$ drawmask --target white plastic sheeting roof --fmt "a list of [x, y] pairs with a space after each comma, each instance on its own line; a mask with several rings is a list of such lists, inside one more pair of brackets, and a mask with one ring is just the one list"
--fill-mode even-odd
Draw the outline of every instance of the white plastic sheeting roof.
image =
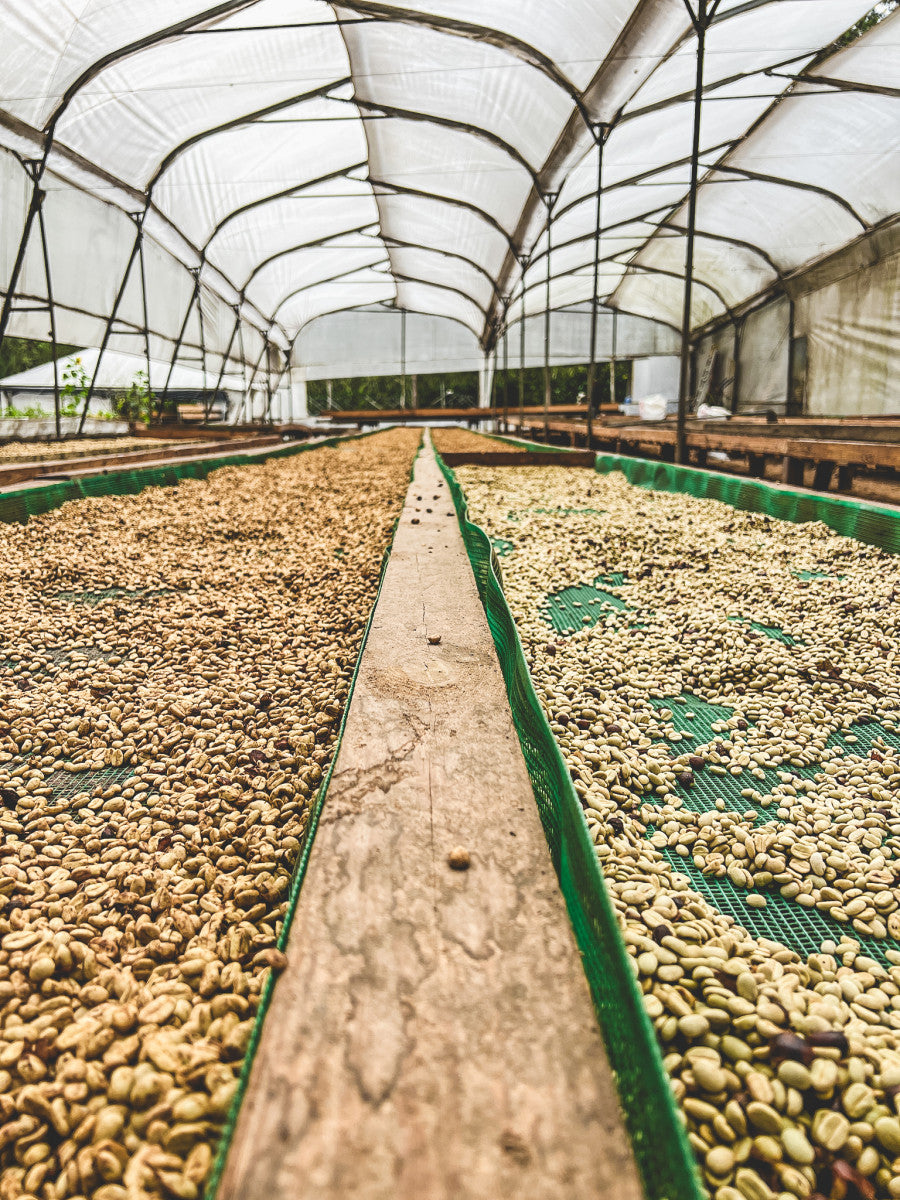
[[[11, 276], [31, 183], [14, 157], [46, 162], [44, 211], [60, 340], [98, 343], [135, 241], [134, 215], [144, 213], [147, 320], [160, 358], [183, 332], [184, 344], [256, 362], [264, 334], [286, 351], [310, 322], [327, 313], [384, 303], [461, 323], [487, 348], [503, 320], [539, 312], [545, 304], [547, 196], [554, 195], [550, 303], [557, 309], [591, 299], [596, 157], [591, 124], [612, 126], [605, 144], [599, 298], [614, 307], [673, 325], [680, 321], [696, 37], [685, 0], [473, 0], [228, 0], [212, 5], [193, 0], [4, 0], [0, 105], [0, 289]], [[896, 210], [897, 97], [897, 74], [900, 12], [806, 73], [814, 57], [867, 11], [872, 0], [721, 0], [707, 35], [693, 325], [701, 326], [778, 282], [783, 275], [856, 238]], [[11, 331], [46, 336], [46, 282], [37, 237], [31, 237]], [[113, 345], [134, 349], [145, 318], [138, 270], [132, 270], [120, 306]], [[194, 270], [201, 301], [191, 309]]]

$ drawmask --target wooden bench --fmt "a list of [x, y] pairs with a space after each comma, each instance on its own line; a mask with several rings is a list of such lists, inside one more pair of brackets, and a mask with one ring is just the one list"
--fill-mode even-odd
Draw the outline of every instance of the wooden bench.
[[[746, 457], [751, 477], [762, 478], [767, 458], [780, 458], [782, 483], [803, 486], [805, 463], [815, 464], [813, 488], [827, 491], [833, 484], [842, 491], [850, 487], [854, 469], [900, 470], [900, 429], [885, 423], [872, 426], [874, 437], [857, 422], [848, 427], [856, 437], [841, 437], [841, 422], [833, 421], [823, 423], [823, 436], [807, 436], [816, 429], [815, 422], [756, 424], [741, 421], [733, 423], [689, 422], [685, 439], [697, 466], [705, 466], [710, 451]], [[665, 461], [673, 461], [677, 436], [674, 421], [624, 424], [606, 421], [593, 424], [592, 437], [594, 446], [618, 453], [654, 453]], [[545, 431], [554, 436], [567, 435], [570, 445], [587, 442], [587, 423], [579, 420], [556, 420], [549, 421]], [[513, 417], [509, 421], [519, 432], [540, 439], [545, 435], [544, 422]]]
[[179, 421], [186, 424], [196, 423], [200, 423], [206, 420], [207, 416], [205, 406], [201, 403], [178, 403], [176, 409]]

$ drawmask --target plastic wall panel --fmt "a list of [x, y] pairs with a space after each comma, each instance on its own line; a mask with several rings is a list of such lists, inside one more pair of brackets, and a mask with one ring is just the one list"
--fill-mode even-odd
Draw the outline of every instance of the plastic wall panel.
[[808, 338], [807, 412], [817, 416], [852, 416], [858, 414], [900, 414], [900, 254], [896, 254], [868, 268], [848, 275], [829, 286], [797, 299], [795, 314], [795, 332]]
[[786, 404], [788, 371], [789, 302], [784, 299], [779, 299], [748, 315], [743, 323], [740, 347], [738, 412], [757, 413], [770, 409], [783, 413]]

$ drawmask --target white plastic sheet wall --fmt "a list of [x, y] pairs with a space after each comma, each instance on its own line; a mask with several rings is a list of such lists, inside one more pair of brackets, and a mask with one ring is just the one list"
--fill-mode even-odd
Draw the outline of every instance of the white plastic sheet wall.
[[807, 336], [808, 366], [806, 408], [811, 415], [832, 416], [900, 414], [900, 251], [868, 268], [854, 272], [828, 286], [798, 299], [795, 308], [795, 334]]

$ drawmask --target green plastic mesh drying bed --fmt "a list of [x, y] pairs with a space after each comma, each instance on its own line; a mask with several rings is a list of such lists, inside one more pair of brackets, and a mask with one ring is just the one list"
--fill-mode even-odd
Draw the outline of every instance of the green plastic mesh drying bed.
[[199, 460], [174, 462], [170, 465], [109, 472], [56, 483], [40, 485], [0, 495], [0, 523], [24, 523], [31, 517], [48, 512], [71, 500], [108, 495], [134, 495], [149, 487], [174, 487], [183, 479], [205, 479], [210, 473], [223, 467], [257, 464], [319, 448], [374, 435], [378, 430], [361, 434], [323, 439], [312, 443], [293, 443], [258, 454], [234, 454]]
[[[453, 473], [442, 464], [456, 503], [463, 534], [504, 673], [513, 714], [551, 850], [582, 953], [648, 1196], [696, 1195], [690, 1149], [685, 1154], [680, 1125], [671, 1121], [669, 1093], [651, 1029], [652, 1048], [646, 1047], [646, 1025], [621, 993], [637, 992], [590, 840], [587, 845], [590, 864], [583, 857], [586, 834], [581, 808], [558, 749], [535, 696], [511, 615], [501, 592], [499, 565], [486, 535], [467, 520], [464, 496]], [[603, 454], [595, 460], [598, 472], [620, 470], [637, 486], [718, 499], [734, 507], [796, 522], [821, 521], [839, 533], [900, 553], [900, 514], [875, 506], [803, 493], [704, 471]], [[823, 942], [853, 936], [869, 956], [885, 964], [884, 950], [900, 948], [892, 939], [867, 938], [822, 912], [787, 899], [775, 888], [766, 891], [767, 906], [760, 910], [747, 904], [748, 893], [725, 877], [705, 876], [690, 858], [667, 846], [663, 855], [709, 903], [755, 935], [782, 943], [803, 957], [820, 949]], [[775, 817], [775, 802], [761, 803], [779, 782], [813, 777], [817, 768], [800, 761], [764, 771], [763, 778], [698, 771], [693, 787], [678, 787], [687, 808], [701, 813], [724, 802], [725, 809], [755, 815], [755, 829]], [[628, 607], [627, 580], [621, 575], [598, 577], [592, 586], [576, 585], [547, 596], [542, 616], [562, 637]], [[689, 745], [706, 745], [720, 735], [717, 725], [733, 715], [730, 709], [686, 695], [650, 700], [654, 707], [671, 709], [671, 730], [692, 735]], [[900, 737], [873, 721], [833, 733], [827, 745], [866, 754], [877, 738], [896, 748]], [[802, 643], [779, 628], [738, 616], [760, 633], [782, 643], [788, 649]], [[800, 571], [797, 577], [810, 581], [830, 578], [825, 572]], [[498, 549], [505, 555], [515, 548], [504, 542]], [[650, 1106], [640, 1087], [653, 1092]], [[636, 1063], [638, 1048], [646, 1057]]]
[[[398, 514], [387, 549], [384, 553], [377, 587], [362, 636], [332, 756], [319, 789], [311, 804], [308, 820], [294, 869], [285, 917], [276, 945], [279, 950], [285, 951], [324, 804], [341, 747], [360, 667], [381, 593], [399, 518]], [[263, 1025], [272, 997], [276, 980], [274, 973], [270, 973], [261, 995], [255, 1023], [246, 1052], [238, 1085], [219, 1144], [216, 1157], [204, 1189], [204, 1200], [214, 1200], [219, 1187], [262, 1032]], [[421, 441], [409, 471], [409, 481], [413, 478], [416, 460], [422, 449]], [[337, 438], [329, 441], [336, 443], [346, 439]]]
[[534, 691], [516, 628], [499, 581], [499, 564], [486, 533], [467, 519], [464, 497], [456, 477], [437, 456], [455, 503], [465, 544], [501, 666], [512, 713], [553, 862], [568, 909], [620, 1095], [624, 1117], [648, 1200], [698, 1200], [704, 1193], [668, 1081], [653, 1028], [647, 1016], [572, 781]]

